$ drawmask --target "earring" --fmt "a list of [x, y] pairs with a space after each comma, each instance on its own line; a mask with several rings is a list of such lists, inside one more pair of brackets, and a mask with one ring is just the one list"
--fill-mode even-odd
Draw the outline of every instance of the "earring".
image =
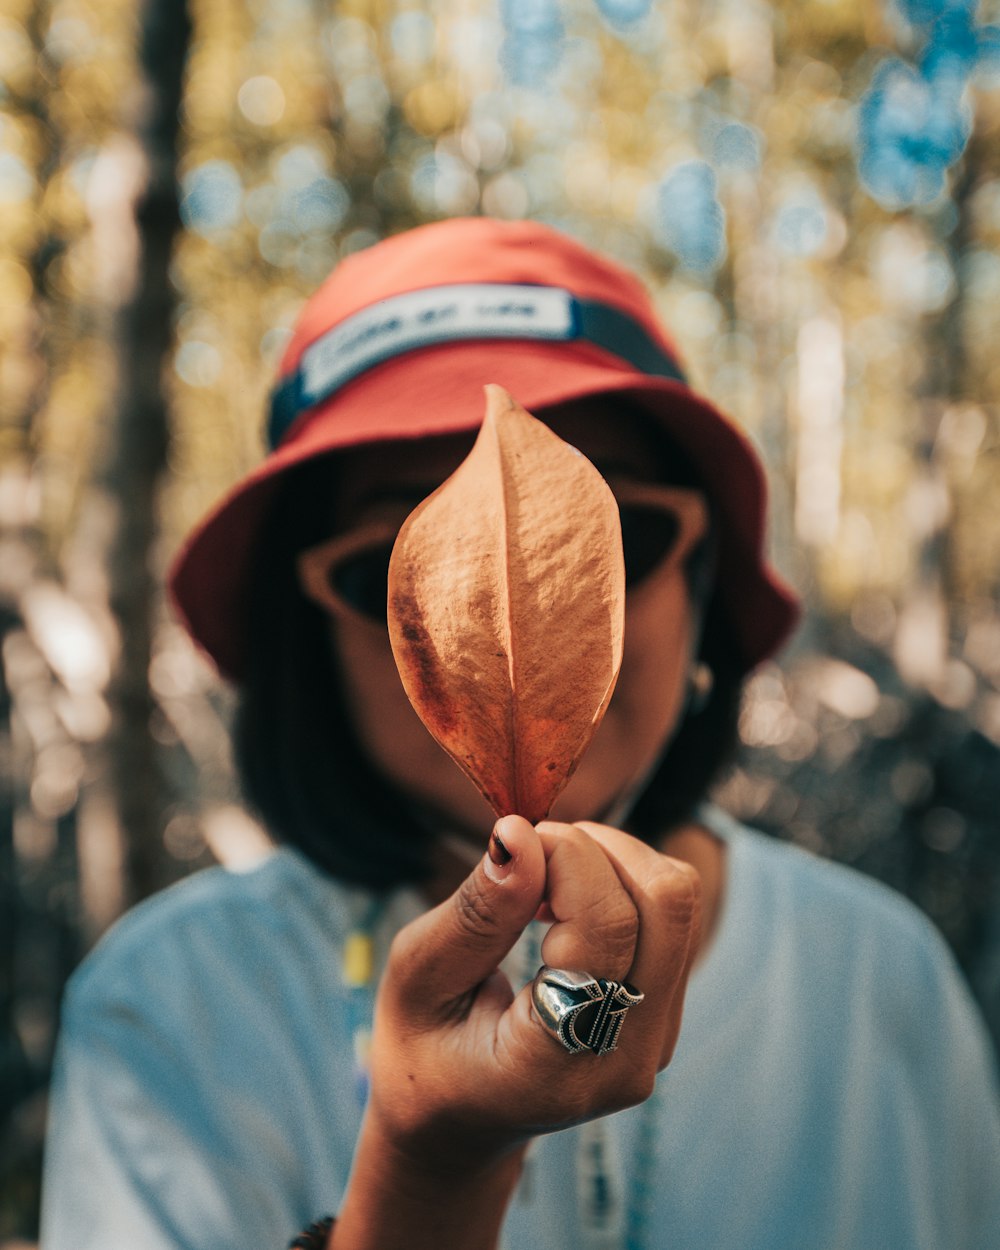
[[702, 661], [698, 661], [692, 667], [689, 677], [688, 714], [696, 715], [702, 712], [707, 705], [714, 687], [714, 673], [710, 666]]

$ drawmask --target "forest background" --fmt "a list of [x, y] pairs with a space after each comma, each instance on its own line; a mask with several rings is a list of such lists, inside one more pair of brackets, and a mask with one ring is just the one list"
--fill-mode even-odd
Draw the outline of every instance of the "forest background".
[[181, 632], [162, 596], [163, 572], [183, 533], [262, 453], [263, 411], [276, 362], [301, 302], [340, 258], [420, 221], [473, 213], [550, 221], [641, 271], [675, 336], [695, 382], [751, 430], [772, 477], [774, 559], [806, 598], [807, 620], [792, 648], [753, 678], [740, 724], [744, 753], [718, 795], [737, 816], [878, 876], [912, 897], [945, 933], [1000, 1043], [1000, 146], [1000, 2], [944, 0], [338, 0], [1, 0], [0, 18], [0, 1246], [34, 1240], [47, 1089], [62, 986], [75, 964], [124, 907], [213, 861], [240, 867], [261, 853], [263, 836], [239, 805], [226, 738], [231, 695]]

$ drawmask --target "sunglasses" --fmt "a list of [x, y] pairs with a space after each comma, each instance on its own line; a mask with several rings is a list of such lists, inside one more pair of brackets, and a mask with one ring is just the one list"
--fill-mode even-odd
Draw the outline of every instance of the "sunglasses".
[[[320, 606], [335, 615], [359, 618], [385, 627], [387, 616], [387, 581], [390, 556], [399, 526], [376, 521], [345, 534], [329, 539], [300, 553], [297, 561], [299, 580], [305, 594]], [[654, 575], [666, 575], [680, 567], [708, 531], [708, 510], [703, 495], [693, 490], [641, 483], [629, 483], [615, 488], [620, 515], [627, 591], [633, 589]]]

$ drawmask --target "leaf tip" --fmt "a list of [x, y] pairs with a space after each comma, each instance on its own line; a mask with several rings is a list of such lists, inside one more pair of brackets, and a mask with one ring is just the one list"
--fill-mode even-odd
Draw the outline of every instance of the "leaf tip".
[[521, 406], [503, 386], [495, 383], [489, 383], [484, 386], [486, 401], [486, 420], [496, 419], [508, 412], [516, 410], [522, 410]]

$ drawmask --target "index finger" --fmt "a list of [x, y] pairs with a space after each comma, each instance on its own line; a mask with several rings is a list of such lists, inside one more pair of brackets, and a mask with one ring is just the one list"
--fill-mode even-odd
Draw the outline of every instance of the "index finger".
[[578, 825], [545, 821], [536, 826], [545, 853], [547, 870], [546, 899], [552, 924], [542, 944], [542, 955], [547, 964], [564, 968], [589, 971], [606, 978], [623, 979], [633, 964], [639, 921], [636, 905], [603, 847]]
[[679, 1031], [683, 998], [700, 937], [700, 876], [688, 863], [663, 855], [625, 832], [592, 822], [576, 822], [604, 850], [624, 886], [633, 899], [639, 915], [639, 927], [634, 960], [627, 979], [646, 995], [646, 1003], [629, 1016], [630, 1033], [646, 1028], [663, 1030], [660, 1066], [664, 1066], [672, 1054]]

